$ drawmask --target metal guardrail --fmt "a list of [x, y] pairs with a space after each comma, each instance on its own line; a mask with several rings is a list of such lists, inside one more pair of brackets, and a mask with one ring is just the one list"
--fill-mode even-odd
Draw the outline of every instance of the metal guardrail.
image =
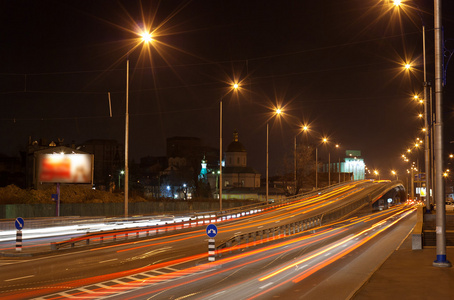
[[245, 248], [251, 242], [255, 243], [257, 242], [261, 243], [274, 240], [278, 237], [283, 237], [292, 235], [331, 222], [347, 215], [363, 207], [372, 203], [398, 184], [393, 184], [392, 186], [388, 185], [380, 187], [379, 189], [370, 193], [365, 197], [353, 202], [348, 203], [324, 213], [302, 220], [262, 230], [254, 231], [235, 236], [221, 243], [216, 249], [217, 254], [221, 257], [223, 252], [227, 251], [231, 253], [233, 249], [240, 249], [241, 243], [245, 244]]
[[231, 238], [224, 242], [216, 248], [218, 255], [222, 257], [222, 249], [229, 249], [229, 253], [231, 253], [234, 246], [239, 250], [241, 243], [245, 244], [245, 248], [247, 248], [250, 242], [254, 243], [259, 242], [261, 243], [273, 240], [283, 237], [293, 235], [312, 228], [320, 226], [322, 220], [320, 214], [319, 216], [308, 218], [304, 220], [295, 222], [266, 229], [255, 231], [250, 232], [235, 236]]
[[133, 237], [137, 238], [142, 237], [147, 237], [151, 235], [155, 235], [173, 230], [188, 228], [205, 225], [214, 222], [218, 222], [219, 218], [215, 215], [207, 215], [203, 217], [195, 217], [191, 220], [187, 221], [175, 221], [166, 223], [162, 225], [158, 225], [117, 230], [103, 231], [88, 233], [83, 236], [72, 238], [68, 240], [57, 242], [51, 242], [51, 250], [58, 250], [64, 248], [73, 248], [77, 245], [84, 246], [96, 243], [101, 244], [107, 242], [113, 242], [122, 240], [127, 240]]
[[[160, 233], [164, 233], [170, 230], [174, 230], [194, 227], [241, 217], [253, 214], [275, 208], [287, 205], [294, 202], [310, 196], [319, 194], [333, 187], [327, 187], [326, 189], [318, 190], [289, 197], [284, 201], [269, 204], [265, 203], [258, 203], [230, 209], [219, 212], [195, 213], [189, 221], [170, 222], [163, 225], [158, 225], [117, 230], [92, 232], [88, 233], [83, 236], [77, 237], [64, 241], [51, 243], [51, 250], [57, 250], [65, 248], [73, 248], [77, 245], [82, 246], [89, 245], [95, 243], [114, 242], [122, 239], [125, 240], [132, 238], [147, 237], [152, 234], [155, 235]], [[294, 228], [303, 228], [302, 230], [314, 227], [317, 222], [321, 224], [324, 215], [320, 215], [315, 217], [310, 218], [290, 224]], [[280, 226], [274, 228], [273, 232], [280, 232]], [[129, 219], [109, 219], [112, 221], [131, 220]]]
[[112, 242], [129, 239], [133, 237], [137, 238], [142, 237], [147, 237], [151, 235], [155, 235], [168, 232], [168, 231], [195, 227], [237, 218], [250, 215], [270, 209], [282, 205], [270, 205], [265, 208], [261, 207], [255, 208], [251, 207], [246, 210], [243, 206], [243, 210], [230, 212], [224, 211], [220, 214], [214, 213], [205, 213], [192, 216], [190, 220], [186, 221], [179, 221], [167, 222], [162, 225], [157, 225], [116, 230], [92, 232], [79, 237], [72, 238], [68, 240], [51, 243], [51, 250], [57, 250], [65, 248], [73, 248], [77, 246], [84, 246], [96, 243], [101, 244], [107, 242]]

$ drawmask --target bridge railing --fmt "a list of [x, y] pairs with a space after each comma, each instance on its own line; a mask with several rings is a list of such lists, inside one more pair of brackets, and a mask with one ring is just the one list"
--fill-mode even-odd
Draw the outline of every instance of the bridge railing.
[[236, 235], [221, 243], [216, 249], [218, 256], [222, 256], [222, 253], [229, 252], [246, 248], [256, 245], [258, 243], [263, 243], [296, 234], [309, 229], [321, 226], [322, 216], [318, 214], [318, 216], [307, 218], [303, 220], [269, 228]]
[[[83, 246], [98, 243], [113, 242], [133, 238], [146, 237], [163, 233], [173, 230], [183, 229], [215, 223], [250, 215], [289, 204], [303, 198], [320, 193], [320, 190], [317, 191], [298, 195], [289, 198], [285, 201], [271, 204], [252, 204], [233, 209], [225, 210], [221, 212], [194, 213], [190, 220], [186, 221], [169, 221], [162, 225], [157, 225], [117, 230], [89, 232], [85, 235], [58, 242], [51, 243], [51, 250], [57, 250], [65, 248], [73, 248], [77, 246]], [[271, 232], [278, 232], [282, 230], [281, 226], [288, 226], [302, 230], [320, 226], [323, 219], [327, 220], [335, 215], [336, 211], [341, 210], [352, 209], [355, 205], [349, 204], [344, 207], [336, 209], [325, 214], [321, 214], [316, 216], [292, 223], [275, 227]], [[261, 233], [259, 231], [255, 232], [248, 233], [250, 236], [256, 236]], [[239, 239], [244, 240], [245, 236]], [[231, 239], [237, 239], [235, 236]], [[227, 240], [224, 244], [228, 243]]]
[[219, 257], [223, 253], [241, 249], [252, 244], [262, 243], [291, 235], [300, 233], [305, 230], [315, 228], [339, 219], [348, 215], [372, 203], [376, 199], [382, 196], [387, 191], [391, 188], [387, 184], [386, 186], [382, 186], [378, 189], [357, 200], [312, 217], [303, 219], [303, 220], [277, 226], [266, 229], [249, 232], [234, 236], [224, 241], [216, 247]]

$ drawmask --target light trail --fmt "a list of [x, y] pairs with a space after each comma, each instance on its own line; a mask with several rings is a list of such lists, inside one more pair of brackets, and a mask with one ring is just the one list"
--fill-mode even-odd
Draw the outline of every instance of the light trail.
[[[184, 276], [193, 275], [197, 278], [186, 279], [180, 283], [158, 287], [154, 290], [145, 292], [142, 296], [160, 293], [165, 290], [179, 287], [216, 276], [224, 273], [233, 271], [252, 264], [268, 259], [279, 256], [290, 251], [299, 249], [306, 246], [331, 238], [346, 231], [348, 227], [352, 227], [362, 219], [362, 222], [372, 222], [380, 216], [384, 216], [390, 213], [392, 214], [383, 220], [375, 223], [360, 232], [313, 253], [266, 276], [258, 275], [248, 279], [249, 282], [256, 280], [265, 282], [267, 280], [278, 275], [287, 270], [298, 268], [298, 275], [279, 283], [274, 280], [272, 285], [265, 284], [261, 285], [260, 292], [249, 299], [251, 299], [259, 297], [274, 289], [290, 282], [296, 283], [300, 281], [344, 256], [359, 247], [398, 222], [403, 218], [414, 211], [411, 207], [402, 209], [394, 208], [396, 209], [381, 212], [376, 214], [371, 218], [366, 216], [361, 218], [352, 218], [343, 222], [351, 223], [338, 228], [327, 228], [319, 232], [284, 241], [275, 245], [271, 245], [222, 259], [212, 263], [208, 263], [203, 265], [185, 269], [168, 274], [154, 276], [124, 284], [118, 286], [119, 296], [127, 300], [127, 293], [138, 288], [144, 288], [151, 284], [163, 283]], [[377, 228], [385, 224], [386, 222], [390, 223], [379, 230], [333, 255], [326, 259], [323, 255], [336, 248], [349, 243], [356, 238]], [[317, 263], [305, 270], [303, 269], [311, 264], [309, 260], [316, 258], [324, 259], [324, 261]], [[96, 293], [96, 298], [103, 298], [101, 295], [105, 292], [102, 288], [91, 291]], [[227, 264], [237, 262], [239, 263], [228, 268]], [[304, 267], [298, 267], [304, 263], [310, 263]], [[244, 259], [253, 257], [259, 255], [251, 260]], [[265, 254], [273, 249], [273, 253]], [[74, 296], [84, 296], [82, 295], [74, 294]], [[171, 266], [174, 262], [168, 262]], [[234, 285], [237, 286], [242, 283], [238, 283]], [[202, 273], [209, 271], [209, 273], [205, 274]], [[217, 290], [214, 294], [219, 293]], [[218, 268], [222, 265], [222, 269]], [[339, 224], [342, 222], [335, 222]]]

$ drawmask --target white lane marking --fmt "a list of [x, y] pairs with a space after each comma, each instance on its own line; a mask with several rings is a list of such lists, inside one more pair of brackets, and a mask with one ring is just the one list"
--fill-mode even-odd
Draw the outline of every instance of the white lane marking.
[[36, 276], [34, 275], [29, 275], [27, 276], [26, 276], [15, 278], [3, 280], [6, 281], [12, 281], [28, 278]]
[[78, 288], [78, 290], [83, 291], [83, 292], [91, 294], [91, 293], [95, 293], [95, 291], [84, 288]]
[[268, 286], [273, 284], [273, 282], [271, 282], [269, 283], [264, 285], [260, 287], [259, 288], [259, 289], [263, 289], [267, 287]]
[[99, 263], [102, 263], [114, 261], [118, 260], [116, 257], [115, 259], [111, 259], [102, 261], [97, 262]]

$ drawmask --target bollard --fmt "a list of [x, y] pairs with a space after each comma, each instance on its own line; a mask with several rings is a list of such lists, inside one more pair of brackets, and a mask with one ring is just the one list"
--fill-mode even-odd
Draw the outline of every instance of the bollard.
[[21, 230], [17, 230], [16, 237], [16, 251], [20, 252], [21, 250], [22, 252], [22, 232]]
[[209, 239], [208, 242], [208, 261], [213, 262], [215, 261], [215, 239]]

